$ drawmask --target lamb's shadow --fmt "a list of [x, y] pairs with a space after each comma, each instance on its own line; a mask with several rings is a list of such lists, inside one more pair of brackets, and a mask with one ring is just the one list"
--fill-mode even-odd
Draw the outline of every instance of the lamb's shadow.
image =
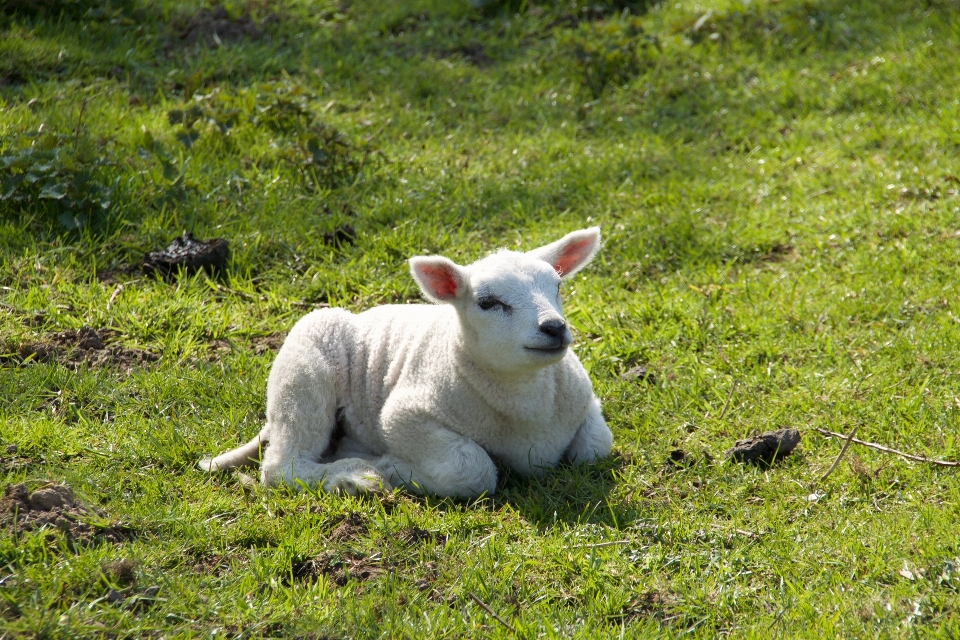
[[618, 483], [617, 476], [619, 471], [627, 465], [629, 461], [615, 454], [608, 458], [593, 464], [562, 465], [548, 471], [540, 477], [524, 477], [505, 468], [500, 468], [500, 477], [496, 494], [479, 503], [493, 510], [509, 505], [528, 521], [539, 528], [548, 528], [561, 523], [568, 525], [601, 524], [617, 528], [628, 525], [642, 515], [633, 508], [629, 508], [610, 497]]

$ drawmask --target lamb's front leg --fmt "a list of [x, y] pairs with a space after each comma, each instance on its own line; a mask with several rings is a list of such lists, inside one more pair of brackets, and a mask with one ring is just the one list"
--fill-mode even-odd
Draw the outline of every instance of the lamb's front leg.
[[589, 462], [608, 456], [612, 448], [613, 436], [602, 415], [599, 399], [593, 398], [585, 421], [579, 428], [564, 455], [564, 459], [574, 463]]
[[472, 497], [495, 492], [497, 480], [496, 466], [486, 452], [475, 442], [444, 427], [434, 418], [421, 412], [408, 410], [392, 399], [382, 414], [384, 433], [390, 453], [373, 464], [394, 486], [404, 486], [413, 491], [441, 496]]

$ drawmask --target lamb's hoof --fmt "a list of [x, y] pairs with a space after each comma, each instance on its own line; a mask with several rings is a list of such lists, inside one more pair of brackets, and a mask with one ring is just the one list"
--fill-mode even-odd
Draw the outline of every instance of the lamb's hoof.
[[357, 469], [338, 473], [325, 479], [323, 486], [324, 491], [331, 493], [341, 493], [353, 496], [368, 494], [380, 494], [390, 492], [392, 488], [387, 480], [375, 469], [371, 467], [367, 469]]

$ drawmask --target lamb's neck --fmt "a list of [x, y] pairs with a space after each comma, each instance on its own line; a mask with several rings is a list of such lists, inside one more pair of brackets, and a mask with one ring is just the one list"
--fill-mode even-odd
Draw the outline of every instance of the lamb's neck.
[[554, 377], [549, 371], [550, 367], [516, 374], [508, 374], [488, 370], [480, 366], [461, 349], [455, 348], [453, 352], [454, 363], [462, 379], [481, 395], [488, 404], [493, 408], [522, 420], [533, 420], [546, 407], [552, 406], [556, 390]]

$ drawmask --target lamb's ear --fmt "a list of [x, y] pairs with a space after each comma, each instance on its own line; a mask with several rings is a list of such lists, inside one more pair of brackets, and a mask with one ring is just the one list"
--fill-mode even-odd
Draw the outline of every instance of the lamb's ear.
[[600, 230], [598, 226], [569, 233], [560, 240], [528, 252], [529, 256], [548, 262], [564, 278], [574, 274], [592, 260], [600, 245]]
[[450, 302], [462, 296], [466, 288], [466, 280], [462, 268], [447, 258], [440, 256], [416, 256], [409, 260], [411, 272], [414, 278], [427, 298], [435, 302]]

